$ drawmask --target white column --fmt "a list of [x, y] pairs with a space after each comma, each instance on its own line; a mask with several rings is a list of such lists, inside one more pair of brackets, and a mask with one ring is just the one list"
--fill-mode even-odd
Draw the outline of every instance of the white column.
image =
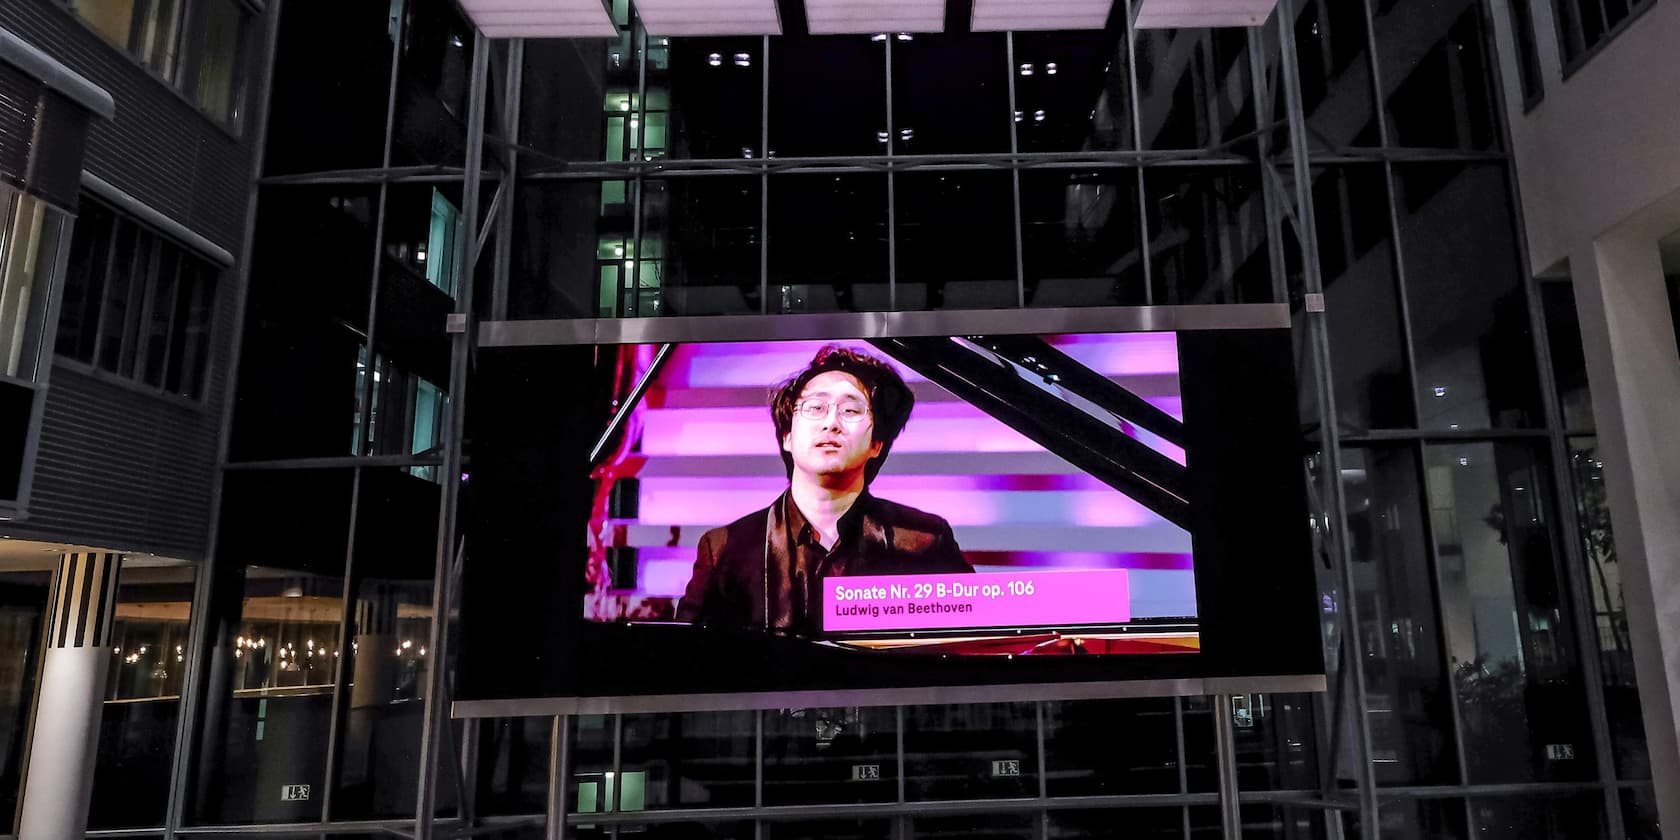
[[48, 634], [22, 801], [19, 840], [79, 840], [86, 830], [105, 689], [112, 656], [108, 648], [122, 555], [97, 553], [63, 554], [54, 582], [52, 602], [49, 609]]
[[1680, 840], [1680, 643], [1680, 363], [1657, 242], [1664, 225], [1659, 221], [1625, 225], [1611, 234], [1576, 248], [1570, 260], [1605, 480], [1662, 831], [1665, 840]]

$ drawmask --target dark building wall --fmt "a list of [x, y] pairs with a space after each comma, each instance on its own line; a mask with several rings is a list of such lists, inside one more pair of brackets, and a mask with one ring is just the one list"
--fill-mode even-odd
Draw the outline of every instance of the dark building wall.
[[[51, 373], [27, 520], [14, 523], [14, 532], [51, 540], [84, 542], [193, 558], [205, 553], [219, 430], [235, 322], [238, 273], [230, 266], [218, 276], [210, 358], [203, 401], [172, 399], [80, 365], [57, 360]], [[115, 120], [92, 120], [83, 168], [234, 254], [240, 255], [253, 165], [254, 132], [237, 135], [204, 115], [182, 95], [51, 0], [12, 0], [0, 4], [0, 25], [110, 92], [116, 103]], [[262, 54], [266, 19], [253, 15], [244, 53], [246, 120], [258, 98], [267, 63]]]

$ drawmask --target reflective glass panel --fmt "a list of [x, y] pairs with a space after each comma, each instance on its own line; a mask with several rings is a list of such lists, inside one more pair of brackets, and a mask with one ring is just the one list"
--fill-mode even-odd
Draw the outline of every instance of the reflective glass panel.
[[[615, 267], [622, 272], [636, 271], [638, 277], [636, 314], [645, 316], [731, 314], [758, 312], [761, 304], [762, 234], [762, 178], [752, 176], [654, 179], [643, 181], [642, 208], [644, 215], [640, 253], [627, 252]], [[615, 240], [610, 245], [614, 259], [624, 244]]]
[[1020, 173], [1023, 265], [1027, 305], [1036, 307], [1142, 305], [1146, 299], [1140, 243], [1141, 231], [1136, 171], [1121, 169], [1089, 171], [1024, 171]]
[[478, 775], [476, 786], [475, 806], [479, 814], [486, 816], [518, 815], [544, 813], [547, 806], [548, 773], [553, 722], [552, 718], [524, 717], [480, 721]]
[[1604, 837], [1605, 829], [1603, 822], [1604, 800], [1602, 794], [1594, 792], [1541, 798], [1513, 797], [1472, 799], [1470, 804], [1472, 817], [1476, 825], [1476, 837], [1491, 840], [1597, 840]]
[[822, 820], [787, 822], [770, 822], [765, 825], [767, 840], [889, 840], [893, 835], [891, 821], [883, 819], [830, 819]]
[[[969, 309], [1013, 307], [1019, 305], [1015, 252], [1013, 188], [1007, 173], [977, 172], [909, 173], [895, 176], [897, 283], [896, 309]], [[860, 301], [860, 309], [888, 308], [885, 301]]]
[[1006, 37], [1000, 33], [932, 34], [895, 34], [888, 40], [891, 46], [893, 97], [892, 143], [895, 154], [985, 153], [1009, 151], [1009, 85]]
[[[284, 801], [277, 793], [286, 785], [309, 785], [312, 791], [324, 791], [337, 673], [349, 644], [339, 636], [344, 616], [344, 565], [348, 548], [353, 470], [231, 471], [225, 479], [219, 559], [234, 564], [217, 583], [206, 620], [212, 622], [204, 676], [205, 693], [193, 779], [188, 790], [187, 820], [196, 824], [312, 822], [322, 818], [322, 796]], [[272, 505], [275, 498], [287, 499], [290, 516], [276, 519]]]
[[912, 801], [947, 799], [1001, 798], [1035, 796], [1038, 791], [1038, 763], [1036, 713], [1033, 703], [1004, 703], [906, 707], [904, 738], [907, 799]]
[[[51, 596], [52, 570], [44, 564], [30, 570], [8, 562], [0, 576], [0, 821], [9, 826], [14, 824], [24, 770], [31, 713], [35, 697], [47, 606]], [[57, 558], [43, 552], [43, 558]]]
[[[1378, 130], [1369, 61], [1368, 25], [1364, 4], [1324, 0], [1309, 0], [1298, 4], [1294, 31], [1303, 110], [1307, 118], [1307, 141], [1312, 148], [1331, 150], [1352, 146], [1376, 146], [1382, 143]], [[1273, 102], [1275, 120], [1284, 118], [1284, 102]]]
[[1413, 336], [1421, 427], [1447, 430], [1535, 425], [1539, 422], [1538, 384], [1526, 302], [1522, 289], [1504, 164], [1430, 163], [1395, 164], [1400, 240]]
[[1045, 703], [1045, 731], [1047, 791], [1051, 796], [1170, 793], [1180, 790], [1175, 703], [1169, 698]]
[[[1213, 29], [1144, 29], [1137, 32], [1136, 53], [1139, 116], [1144, 149], [1205, 148], [1234, 141], [1240, 136], [1254, 131], [1255, 117], [1246, 31], [1239, 28]], [[1252, 148], [1252, 143], [1233, 143], [1232, 150]]]
[[918, 817], [912, 820], [912, 837], [918, 840], [933, 840], [937, 838], [963, 838], [967, 840], [1031, 840], [1036, 834], [1035, 825], [1038, 821], [1036, 816], [1024, 814], [985, 814], [935, 817]]
[[1653, 791], [1647, 787], [1639, 789], [1626, 789], [1621, 792], [1621, 804], [1624, 824], [1629, 840], [1659, 840], [1660, 835], [1657, 805]]
[[1591, 430], [1594, 426], [1590, 389], [1572, 283], [1566, 278], [1561, 280], [1542, 280], [1538, 285], [1544, 312], [1553, 375], [1566, 428], [1573, 430]]
[[111, 640], [112, 648], [100, 725], [100, 736], [89, 819], [90, 828], [149, 827], [163, 825], [184, 677], [190, 653], [188, 635], [196, 569], [192, 564], [131, 555], [121, 565]]
[[1570, 437], [1569, 444], [1578, 515], [1597, 640], [1606, 711], [1618, 779], [1649, 778], [1651, 771], [1633, 654], [1634, 641], [1627, 621], [1627, 609], [1605, 484], [1603, 455], [1596, 437]]
[[[341, 820], [412, 815], [418, 777], [426, 676], [434, 659], [428, 647], [432, 628], [432, 579], [435, 565], [436, 521], [441, 487], [402, 468], [366, 468], [361, 471], [354, 550], [350, 637], [340, 678], [345, 687], [332, 818]], [[439, 806], [454, 805], [453, 762], [440, 765]]]
[[896, 801], [898, 797], [897, 730], [895, 709], [879, 707], [835, 707], [825, 708], [771, 710], [764, 712], [764, 805], [790, 805]]
[[1498, 107], [1492, 84], [1492, 56], [1488, 53], [1489, 33], [1485, 32], [1481, 5], [1473, 0], [1450, 0], [1417, 10], [1404, 3], [1377, 10], [1374, 20], [1379, 62], [1385, 88], [1383, 97], [1395, 146], [1478, 150], [1488, 150], [1498, 145]]
[[[380, 166], [384, 154], [393, 47], [389, 3], [331, 3], [280, 7], [280, 32], [276, 43], [263, 172], [271, 175]], [[317, 142], [322, 125], [333, 125], [333, 142]]]
[[1132, 96], [1127, 56], [1123, 39], [1100, 32], [1020, 32], [1012, 34], [1015, 66], [1010, 69], [1015, 90], [1015, 109], [1012, 120], [1019, 152], [1064, 152], [1126, 149], [1135, 147], [1131, 107]]
[[[577, 182], [528, 182], [520, 185], [514, 200], [514, 226], [509, 295], [509, 318], [582, 317], [610, 317], [617, 309], [618, 293], [624, 253], [614, 252], [612, 245], [627, 253], [634, 236], [622, 182]], [[609, 216], [606, 199], [617, 197]]]
[[1312, 186], [1338, 417], [1346, 433], [1374, 428], [1408, 428], [1415, 422], [1405, 359], [1386, 174], [1380, 163], [1314, 169]]
[[1263, 193], [1257, 170], [1231, 167], [1208, 168], [1170, 167], [1146, 170], [1144, 179], [1154, 304], [1201, 304], [1239, 302], [1268, 302], [1273, 299]]
[[396, 102], [391, 129], [390, 161], [395, 166], [434, 165], [464, 165], [473, 29], [448, 0], [403, 0], [405, 15], [398, 61]]
[[1052, 840], [1118, 840], [1133, 838], [1140, 840], [1182, 840], [1186, 827], [1186, 808], [1131, 808], [1096, 810], [1059, 810], [1050, 812], [1046, 836]]
[[1453, 783], [1458, 777], [1456, 754], [1453, 744], [1451, 699], [1443, 667], [1441, 635], [1436, 615], [1429, 547], [1425, 541], [1421, 485], [1415, 451], [1409, 448], [1347, 449], [1343, 456], [1343, 483], [1347, 501], [1352, 572], [1369, 705], [1368, 716], [1377, 781], [1384, 784]]
[[[650, 62], [648, 73], [649, 130], [656, 129], [656, 118], [667, 119], [664, 154], [671, 158], [758, 158], [763, 152], [764, 39], [759, 37], [735, 38], [668, 38], [650, 37], [650, 52], [662, 46], [668, 51], [667, 62]], [[668, 111], [655, 110], [656, 93], [668, 92]]]
[[1427, 445], [1428, 499], [1437, 556], [1444, 626], [1464, 737], [1464, 750], [1469, 783], [1551, 781], [1589, 779], [1595, 771], [1570, 614], [1555, 551], [1549, 510], [1550, 480], [1535, 453], [1527, 444], [1479, 444]]
[[888, 310], [888, 248], [886, 176], [874, 175], [791, 174], [769, 180], [770, 226], [768, 231], [769, 313]]
[[886, 39], [873, 41], [867, 36], [783, 36], [770, 39], [769, 157], [778, 157], [885, 154], [887, 147], [886, 80]]
[[632, 773], [643, 773], [643, 802], [648, 809], [695, 807], [742, 807], [754, 804], [755, 711], [737, 711], [624, 716], [623, 763], [626, 795], [631, 793]]
[[637, 81], [627, 34], [615, 39], [528, 39], [525, 44], [520, 117], [520, 144], [536, 153], [521, 157], [521, 170], [528, 173], [550, 169], [566, 161], [605, 161], [608, 144], [606, 137], [609, 119], [618, 119], [619, 134], [615, 136], [622, 161], [623, 123], [631, 115], [632, 97]]

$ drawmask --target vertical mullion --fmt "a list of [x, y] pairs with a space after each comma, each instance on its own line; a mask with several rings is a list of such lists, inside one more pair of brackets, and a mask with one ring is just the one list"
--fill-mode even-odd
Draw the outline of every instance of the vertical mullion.
[[[95, 315], [91, 356], [87, 361], [96, 368], [100, 367], [104, 332], [107, 325], [110, 308], [107, 304], [111, 296], [113, 282], [119, 279], [112, 269], [117, 256], [120, 228], [133, 223], [119, 216], [113, 211], [110, 216], [111, 221], [105, 257], [96, 269], [101, 273], [102, 280], [100, 284]], [[0, 211], [0, 223], [10, 224], [9, 215]], [[4, 257], [4, 247], [7, 243], [0, 242], [0, 258]], [[132, 278], [120, 278], [126, 283]]]
[[632, 112], [635, 118], [632, 152], [637, 165], [631, 187], [632, 225], [631, 240], [631, 268], [627, 281], [621, 279], [621, 298], [619, 302], [619, 316], [640, 316], [640, 272], [643, 248], [643, 225], [642, 221], [644, 177], [642, 165], [646, 163], [645, 132], [647, 121], [647, 32], [638, 15], [632, 15], [631, 52], [637, 64], [636, 106]]
[[[1185, 734], [1183, 708], [1183, 697], [1175, 695], [1172, 699], [1173, 707], [1178, 794], [1184, 795], [1188, 793], [1188, 776], [1185, 755]], [[1189, 806], [1181, 806], [1181, 837], [1185, 840], [1189, 840], [1191, 829]]]
[[1043, 805], [1048, 799], [1048, 771], [1046, 733], [1046, 700], [1035, 701], [1035, 730], [1037, 765], [1037, 794], [1040, 804], [1036, 828], [1038, 838], [1047, 838], [1050, 830], [1049, 823], [1048, 808]]
[[332, 820], [331, 806], [338, 777], [338, 755], [342, 746], [343, 728], [346, 724], [345, 710], [350, 698], [348, 687], [351, 657], [342, 656], [343, 652], [354, 651], [350, 644], [356, 595], [355, 576], [355, 548], [358, 535], [357, 521], [363, 468], [359, 466], [352, 469], [351, 495], [343, 571], [337, 645], [340, 655], [335, 657], [334, 666], [333, 694], [330, 709], [321, 811], [322, 822]]
[[1008, 112], [1005, 116], [1009, 130], [1011, 160], [1010, 169], [1012, 183], [1015, 278], [1017, 289], [1017, 307], [1026, 307], [1024, 264], [1024, 237], [1022, 215], [1021, 178], [1018, 139], [1018, 124], [1013, 119], [1018, 107], [1016, 81], [1017, 77], [1014, 47], [1014, 31], [1006, 32], [1006, 77], [1009, 81], [1008, 88]]
[[897, 279], [897, 243], [895, 185], [895, 171], [892, 165], [896, 143], [894, 112], [893, 79], [893, 64], [892, 57], [894, 38], [889, 35], [884, 41], [886, 123], [887, 139], [886, 147], [887, 167], [887, 215], [889, 308], [892, 312], [898, 310]]
[[[763, 167], [760, 177], [760, 263], [759, 268], [760, 314], [770, 314], [768, 289], [769, 283], [768, 257], [770, 166], [769, 130], [770, 84], [770, 36], [765, 34], [762, 38], [761, 105], [760, 159]], [[762, 734], [762, 715], [760, 715], [760, 730]]]
[[[1134, 175], [1136, 189], [1137, 227], [1139, 234], [1139, 260], [1142, 269], [1145, 305], [1153, 305], [1153, 289], [1152, 242], [1149, 221], [1145, 174], [1141, 155], [1135, 158], [1138, 162]], [[1123, 29], [1130, 95], [1129, 109], [1133, 130], [1133, 144], [1135, 151], [1142, 152], [1145, 146], [1141, 122], [1136, 49], [1136, 30], [1134, 24], [1134, 5], [1132, 0], [1125, 0], [1124, 12], [1125, 24]]]

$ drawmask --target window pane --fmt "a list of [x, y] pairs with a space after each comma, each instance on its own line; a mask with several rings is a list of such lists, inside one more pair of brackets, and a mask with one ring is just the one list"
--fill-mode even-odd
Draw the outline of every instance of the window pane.
[[626, 795], [630, 794], [631, 773], [643, 773], [645, 807], [652, 809], [694, 807], [744, 807], [754, 805], [755, 711], [738, 711], [653, 715], [625, 715], [623, 760]]
[[[712, 177], [644, 180], [642, 242], [639, 272], [646, 282], [637, 289], [647, 306], [636, 309], [636, 314], [708, 315], [758, 312], [761, 301], [762, 218], [761, 179], [757, 177]], [[615, 252], [602, 256], [603, 265], [622, 271], [628, 262]]]
[[[1383, 803], [1378, 815], [1382, 838], [1397, 840], [1466, 840], [1470, 835], [1465, 824], [1465, 802], [1461, 799], [1427, 799], [1409, 800], [1401, 799]], [[1346, 811], [1347, 836], [1354, 837], [1363, 836], [1359, 822], [1359, 814]]]
[[194, 34], [196, 83], [193, 93], [194, 102], [211, 117], [230, 124], [237, 120], [242, 79], [241, 64], [245, 17], [235, 0], [203, 0]]
[[1381, 784], [1454, 783], [1458, 777], [1451, 725], [1452, 715], [1444, 671], [1428, 546], [1424, 543], [1422, 493], [1413, 449], [1346, 449], [1343, 458], [1343, 483], [1347, 501], [1354, 593], [1359, 611], [1375, 772]]
[[549, 718], [524, 717], [483, 720], [479, 722], [480, 732], [476, 808], [480, 816], [502, 816], [544, 813], [547, 806], [549, 760], [553, 720]]
[[[1133, 808], [1098, 810], [1065, 811], [1059, 810], [1050, 812], [1046, 837], [1050, 840], [1110, 840], [1116, 838], [1144, 840], [1183, 840], [1186, 822], [1185, 808]], [[1245, 825], [1245, 837], [1249, 830]]]
[[172, 347], [164, 384], [166, 391], [190, 398], [201, 397], [209, 353], [213, 313], [212, 308], [216, 272], [207, 264], [189, 257], [184, 257], [173, 323]]
[[[392, 52], [390, 15], [394, 3], [279, 4], [279, 32], [275, 49], [263, 171], [271, 175], [380, 166], [385, 146], [386, 108], [389, 97]], [[322, 125], [333, 126], [333, 142], [317, 142]], [[261, 202], [265, 211], [270, 191], [265, 191]]]
[[1601, 793], [1589, 793], [1539, 798], [1508, 797], [1475, 799], [1471, 801], [1472, 816], [1477, 826], [1477, 838], [1488, 840], [1597, 840], [1604, 837], [1603, 811], [1605, 802]]
[[672, 38], [650, 37], [650, 50], [655, 41], [668, 48], [668, 62], [661, 66], [650, 64], [647, 81], [651, 111], [655, 90], [669, 90], [667, 155], [672, 158], [754, 158], [762, 156], [764, 45], [763, 38]]
[[1660, 840], [1660, 836], [1657, 805], [1653, 791], [1647, 787], [1640, 789], [1624, 789], [1621, 793], [1621, 804], [1624, 822], [1629, 840]]
[[1385, 86], [1384, 97], [1394, 141], [1399, 146], [1476, 150], [1490, 150], [1498, 144], [1497, 104], [1490, 75], [1492, 62], [1486, 48], [1491, 39], [1484, 30], [1480, 4], [1471, 0], [1432, 3], [1428, 9], [1412, 9], [1410, 4], [1400, 4], [1375, 16], [1379, 60]]
[[447, 0], [405, 0], [406, 16], [398, 62], [398, 90], [392, 128], [391, 163], [396, 166], [465, 164], [465, 135], [473, 30]]
[[[205, 695], [195, 780], [188, 787], [187, 821], [199, 824], [313, 822], [322, 818], [320, 795], [305, 801], [282, 801], [276, 792], [281, 785], [306, 784], [323, 791], [337, 667], [350, 645], [339, 635], [344, 613], [343, 571], [348, 550], [353, 470], [230, 471], [225, 482], [218, 557], [234, 564], [210, 603], [211, 634], [204, 675]], [[289, 515], [282, 521], [274, 515], [274, 499], [286, 499]]]
[[1570, 614], [1553, 543], [1549, 508], [1550, 478], [1527, 444], [1477, 444], [1427, 445], [1428, 497], [1439, 566], [1443, 619], [1464, 735], [1469, 784], [1590, 779], [1595, 771]]
[[769, 157], [884, 154], [887, 142], [885, 42], [872, 42], [867, 36], [783, 36], [771, 39]]
[[1313, 196], [1339, 420], [1349, 432], [1378, 428], [1409, 428], [1414, 422], [1411, 389], [1404, 354], [1388, 199], [1387, 177], [1381, 164], [1330, 167], [1314, 172]]
[[1648, 779], [1651, 772], [1624, 594], [1604, 479], [1604, 464], [1596, 437], [1571, 437], [1569, 441], [1577, 507], [1596, 631], [1605, 703], [1618, 779]]
[[770, 822], [765, 825], [767, 840], [889, 840], [892, 836], [892, 823], [886, 819], [864, 820], [828, 819], [822, 820], [787, 822]]
[[140, 378], [144, 383], [156, 387], [162, 387], [163, 375], [170, 353], [171, 321], [176, 309], [182, 258], [180, 248], [164, 242], [159, 249], [158, 270], [149, 290], [140, 351], [142, 355]]
[[627, 32], [616, 39], [530, 39], [525, 42], [520, 129], [520, 144], [541, 153], [522, 158], [523, 171], [539, 170], [558, 161], [594, 161], [606, 159], [606, 133], [608, 116], [627, 117], [632, 107], [630, 92], [637, 84], [635, 66]]
[[[440, 487], [401, 468], [362, 469], [356, 513], [351, 638], [342, 655], [350, 657], [343, 674], [349, 705], [344, 709], [332, 819], [357, 819], [413, 815], [417, 785], [426, 675], [434, 659], [428, 649], [432, 625], [431, 606]], [[454, 806], [453, 761], [440, 764], [439, 808]]]
[[1036, 307], [1138, 305], [1145, 303], [1136, 172], [1132, 170], [1105, 170], [1088, 172], [1028, 171], [1020, 172], [1023, 264], [1028, 305]]
[[63, 214], [35, 197], [0, 188], [0, 202], [13, 204], [9, 220], [0, 212], [0, 222], [8, 226], [0, 241], [0, 355], [0, 374], [33, 380], [37, 374], [47, 308], [60, 252], [61, 236], [66, 220]]
[[890, 42], [893, 67], [893, 148], [897, 154], [978, 153], [1009, 151], [1009, 82], [1005, 36], [1000, 33], [973, 33], [969, 34], [896, 34]]
[[1179, 791], [1177, 725], [1173, 699], [1156, 698], [1137, 700], [1086, 701], [1046, 703], [1045, 732], [1048, 792], [1052, 796], [1172, 793]]
[[1138, 104], [1144, 149], [1207, 148], [1255, 131], [1251, 76], [1245, 30], [1237, 28], [1218, 29], [1145, 29], [1137, 32]]
[[1123, 40], [1105, 32], [1019, 32], [1013, 34], [1015, 67], [1011, 69], [1016, 98], [1012, 123], [1020, 152], [1062, 152], [1128, 149], [1134, 146], [1128, 59]]
[[137, 333], [141, 297], [135, 289], [144, 290], [153, 270], [152, 255], [157, 239], [126, 220], [118, 228], [112, 255], [111, 267], [106, 286], [100, 330], [98, 366], [108, 371], [125, 376], [132, 375], [135, 337]]
[[894, 708], [870, 707], [823, 708], [773, 710], [764, 712], [764, 804], [769, 806], [897, 801], [897, 755], [896, 714]]
[[[897, 294], [895, 310], [1005, 308], [1019, 305], [1016, 271], [1013, 189], [1009, 174], [986, 172], [952, 172], [940, 174], [908, 173], [896, 176]], [[889, 309], [886, 299], [864, 300], [862, 287], [856, 289], [859, 309]]]
[[112, 652], [101, 720], [89, 828], [157, 827], [163, 825], [182, 689], [189, 650], [188, 632], [196, 569], [195, 565], [130, 556], [122, 563], [112, 635]]
[[1519, 280], [1519, 263], [1511, 222], [1510, 200], [1503, 164], [1412, 163], [1395, 165], [1400, 238], [1412, 322], [1422, 428], [1465, 429], [1537, 425], [1540, 421], [1537, 379], [1526, 301]]
[[1004, 703], [906, 707], [905, 732], [906, 799], [913, 801], [945, 799], [998, 798], [1037, 796], [1038, 761], [1035, 706], [1031, 703]]
[[84, 197], [81, 202], [79, 216], [74, 224], [60, 307], [60, 317], [55, 341], [57, 354], [85, 362], [93, 362], [100, 309], [109, 266], [110, 242], [116, 220], [110, 210]]
[[1257, 171], [1249, 168], [1202, 168], [1173, 167], [1146, 170], [1144, 181], [1148, 215], [1154, 304], [1202, 304], [1236, 302], [1269, 302], [1273, 298], [1262, 189]]
[[52, 571], [7, 571], [0, 574], [0, 820], [10, 826], [15, 819], [25, 762], [31, 712], [36, 689], [42, 637], [45, 631], [45, 614], [51, 595]]
[[[516, 190], [514, 202], [514, 245], [511, 255], [509, 317], [516, 318], [567, 317], [609, 317], [616, 309], [617, 270], [623, 259], [609, 249], [605, 258], [599, 257], [599, 242], [614, 237], [627, 252], [633, 231], [628, 217], [602, 218], [603, 184], [595, 182], [526, 182]], [[603, 284], [601, 278], [605, 269], [613, 269], [612, 282]]]
[[[1312, 0], [1301, 3], [1294, 26], [1303, 110], [1307, 120], [1307, 142], [1314, 148], [1333, 150], [1350, 146], [1373, 146], [1382, 145], [1376, 121], [1369, 61], [1368, 30], [1364, 4], [1329, 0]], [[1274, 104], [1274, 121], [1285, 118], [1284, 104], [1280, 96]]]
[[1548, 281], [1538, 283], [1544, 312], [1553, 372], [1566, 428], [1574, 430], [1591, 430], [1594, 426], [1590, 390], [1572, 284], [1566, 280]]
[[877, 175], [800, 175], [770, 178], [768, 247], [770, 300], [768, 306], [770, 313], [887, 310], [888, 259], [886, 177]]
[[912, 837], [916, 840], [934, 840], [938, 838], [962, 838], [966, 840], [1031, 840], [1035, 835], [1034, 824], [1039, 820], [1036, 816], [1025, 814], [986, 814], [933, 817], [919, 817], [912, 820]]

